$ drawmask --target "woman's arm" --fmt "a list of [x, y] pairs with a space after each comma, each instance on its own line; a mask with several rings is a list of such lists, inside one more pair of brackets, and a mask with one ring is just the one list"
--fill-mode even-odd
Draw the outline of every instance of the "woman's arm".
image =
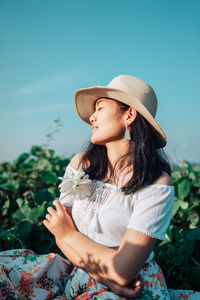
[[79, 266], [94, 278], [93, 276], [98, 276], [98, 281], [103, 280], [110, 280], [121, 286], [126, 286], [133, 281], [142, 267], [156, 243], [156, 239], [153, 238], [132, 229], [127, 229], [120, 246], [118, 250], [112, 249], [99, 244], [89, 239], [76, 230], [72, 219], [59, 201], [55, 200], [53, 204], [55, 205], [57, 210], [55, 210], [51, 207], [48, 208], [49, 215], [46, 216], [46, 220], [43, 221], [44, 225], [54, 234], [56, 238], [64, 243], [62, 251], [69, 248], [80, 258]]
[[155, 245], [157, 240], [144, 234], [143, 234], [132, 229], [127, 229], [120, 246], [118, 250], [115, 250], [98, 244], [90, 240], [78, 232], [75, 232], [71, 235], [66, 235], [62, 240], [65, 245], [69, 245], [77, 254], [81, 259], [82, 268], [89, 274], [94, 278], [92, 275], [98, 276], [99, 280], [100, 278], [113, 281], [121, 286], [126, 286], [134, 280], [150, 254], [153, 249]]
[[57, 238], [55, 238], [56, 243], [59, 248], [67, 259], [74, 265], [80, 268], [81, 268], [81, 260], [79, 256], [67, 245], [61, 240]]
[[143, 288], [142, 278], [137, 279], [133, 282], [131, 286], [123, 287], [110, 280], [100, 277], [97, 274], [88, 272], [88, 268], [85, 268], [85, 263], [81, 261], [80, 257], [68, 246], [63, 242], [60, 240], [56, 238], [56, 243], [57, 245], [63, 253], [73, 264], [87, 272], [89, 276], [96, 280], [96, 281], [101, 283], [109, 288], [116, 294], [123, 297], [134, 299], [135, 298], [137, 298], [141, 295]]

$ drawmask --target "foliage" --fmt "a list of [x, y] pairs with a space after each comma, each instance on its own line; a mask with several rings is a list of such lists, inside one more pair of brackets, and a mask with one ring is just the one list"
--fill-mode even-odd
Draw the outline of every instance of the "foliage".
[[199, 252], [200, 244], [200, 166], [198, 165], [192, 166], [189, 162], [183, 161], [179, 166], [174, 169], [172, 173], [172, 178], [175, 188], [175, 197], [173, 215], [171, 222], [166, 234], [166, 239], [158, 244], [155, 250], [157, 262], [161, 265], [168, 285], [169, 287], [174, 288], [192, 289], [199, 290], [200, 284], [200, 250]]
[[58, 177], [63, 175], [66, 167], [70, 160], [64, 157], [55, 156], [54, 150], [50, 149], [48, 151], [45, 147], [39, 146], [33, 146], [29, 153], [22, 153], [13, 163], [7, 162], [0, 164], [0, 199], [1, 211], [0, 216], [1, 220], [0, 231], [0, 250], [19, 248], [28, 248], [39, 253], [46, 253], [58, 250], [55, 245], [55, 242], [50, 233], [44, 226], [42, 222], [47, 212], [47, 207], [52, 205], [53, 200], [59, 197], [59, 192], [58, 185], [60, 182]]
[[[65, 169], [70, 160], [63, 157], [55, 156], [54, 150], [50, 149], [48, 150], [42, 146], [33, 146], [29, 153], [22, 153], [13, 163], [7, 162], [0, 164], [0, 199], [1, 211], [0, 216], [1, 220], [0, 231], [0, 251], [8, 249], [24, 248], [28, 248], [40, 254], [52, 252], [56, 252], [60, 253], [51, 234], [44, 226], [42, 222], [45, 216], [47, 207], [52, 205], [53, 200], [59, 197], [58, 180], [58, 176], [63, 176]], [[200, 165], [193, 166], [188, 162], [183, 161], [180, 165], [173, 168], [172, 177], [175, 187], [175, 201], [172, 221], [167, 231], [165, 240], [160, 242], [155, 248], [156, 258], [157, 262], [161, 265], [163, 271], [169, 288], [173, 288], [194, 289], [199, 290], [200, 282], [200, 227]]]

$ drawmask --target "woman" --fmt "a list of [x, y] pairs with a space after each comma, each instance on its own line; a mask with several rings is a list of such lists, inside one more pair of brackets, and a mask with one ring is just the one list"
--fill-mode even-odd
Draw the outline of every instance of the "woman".
[[[131, 76], [122, 75], [113, 79], [107, 87], [95, 87], [77, 90], [74, 95], [74, 102], [77, 113], [81, 119], [89, 124], [92, 128], [91, 142], [86, 150], [75, 155], [66, 169], [62, 182], [59, 186], [61, 190], [60, 199], [53, 202], [55, 208], [50, 207], [43, 223], [46, 227], [55, 237], [56, 243], [68, 260], [64, 260], [60, 257], [53, 254], [49, 255], [49, 265], [47, 261], [47, 256], [35, 256], [29, 252], [28, 262], [29, 274], [30, 279], [25, 280], [25, 293], [29, 292], [30, 299], [36, 295], [36, 299], [124, 299], [140, 297], [144, 299], [198, 299], [199, 294], [192, 291], [175, 291], [167, 289], [161, 269], [153, 259], [153, 249], [158, 240], [165, 240], [165, 233], [172, 217], [174, 193], [174, 188], [170, 175], [170, 167], [159, 149], [165, 146], [166, 142], [165, 135], [155, 120], [157, 105], [157, 98], [152, 88], [142, 80]], [[12, 284], [13, 275], [10, 260], [7, 265], [9, 272], [9, 279]], [[34, 279], [31, 256], [35, 257], [36, 279]], [[49, 294], [44, 294], [44, 278], [49, 284]], [[18, 265], [23, 258], [23, 251], [17, 251]], [[43, 272], [37, 276], [37, 267], [41, 264]], [[4, 257], [8, 258], [8, 252]], [[6, 276], [4, 270], [4, 281]], [[13, 252], [10, 257], [13, 259]]]

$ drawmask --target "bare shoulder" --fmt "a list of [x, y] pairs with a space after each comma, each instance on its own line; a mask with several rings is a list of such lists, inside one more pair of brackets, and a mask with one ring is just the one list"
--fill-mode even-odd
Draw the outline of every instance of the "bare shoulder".
[[172, 186], [174, 185], [172, 180], [170, 176], [165, 172], [163, 172], [161, 176], [157, 179], [155, 180], [153, 184], [160, 184]]
[[71, 167], [72, 167], [77, 170], [80, 169], [79, 164], [85, 152], [80, 152], [76, 154], [72, 157], [72, 158], [70, 162]]

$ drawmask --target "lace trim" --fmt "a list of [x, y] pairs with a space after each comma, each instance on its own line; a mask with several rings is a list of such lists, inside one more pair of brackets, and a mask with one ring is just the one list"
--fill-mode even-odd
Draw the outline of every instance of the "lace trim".
[[128, 225], [127, 228], [136, 230], [137, 231], [143, 234], [145, 234], [153, 238], [160, 239], [160, 240], [164, 240], [165, 238], [164, 239], [161, 235], [151, 234], [145, 230], [138, 228], [134, 226]]

